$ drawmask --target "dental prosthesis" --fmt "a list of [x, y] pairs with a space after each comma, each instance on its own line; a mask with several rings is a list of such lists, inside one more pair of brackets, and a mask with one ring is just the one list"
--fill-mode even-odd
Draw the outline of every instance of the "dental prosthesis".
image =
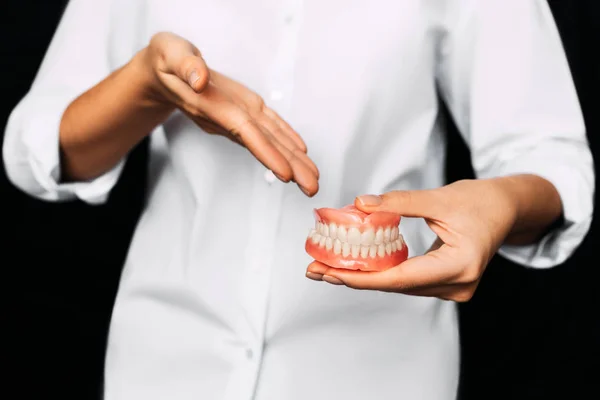
[[305, 244], [305, 250], [314, 259], [331, 267], [367, 271], [381, 271], [395, 266], [408, 259], [408, 249], [399, 231], [400, 215], [388, 212], [377, 211], [370, 214], [364, 213], [351, 204], [340, 209], [326, 208], [314, 209], [315, 228], [311, 230]]

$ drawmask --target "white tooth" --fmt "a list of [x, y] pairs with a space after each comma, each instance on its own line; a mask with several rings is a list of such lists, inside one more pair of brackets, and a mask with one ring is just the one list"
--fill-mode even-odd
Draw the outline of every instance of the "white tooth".
[[347, 240], [347, 231], [345, 227], [340, 225], [339, 227], [338, 225], [337, 236], [341, 242], [346, 242]]
[[369, 245], [373, 244], [373, 241], [375, 237], [375, 233], [373, 229], [369, 229], [365, 231], [364, 231], [361, 236], [361, 244], [369, 246]]
[[392, 251], [392, 247], [390, 242], [389, 242], [385, 244], [385, 250], [387, 255], [391, 255]]
[[327, 224], [323, 224], [323, 233], [322, 233], [323, 235], [328, 237], [330, 236], [329, 233], [329, 226]]
[[392, 228], [391, 235], [391, 241], [395, 241], [398, 237], [399, 232], [399, 228], [396, 226]]
[[395, 240], [391, 242], [392, 252], [396, 252], [397, 250], [397, 244]]
[[353, 227], [348, 230], [348, 242], [352, 245], [359, 245], [361, 242], [361, 234], [357, 227]]
[[389, 242], [391, 238], [391, 229], [390, 227], [386, 227], [384, 231], [384, 242]]
[[336, 239], [337, 237], [337, 225], [334, 223], [330, 223], [329, 228], [329, 235], [332, 239]]
[[311, 239], [314, 244], [318, 244], [321, 238], [321, 236], [317, 231], [312, 237]]
[[348, 242], [343, 242], [342, 245], [342, 253], [343, 257], [347, 257], [350, 253], [351, 251], [351, 247]]
[[333, 245], [333, 250], [335, 255], [337, 255], [341, 254], [342, 243], [341, 243], [339, 239], [335, 239]]
[[353, 258], [358, 258], [360, 251], [360, 245], [352, 245], [351, 248], [351, 254]]
[[316, 228], [317, 231], [320, 235], [322, 232], [322, 223], [320, 222], [318, 222]]
[[377, 255], [380, 257], [384, 257], [385, 255], [385, 245], [379, 243], [377, 251]]
[[312, 238], [316, 232], [316, 230], [314, 229], [310, 229], [308, 236], [310, 238]]
[[369, 246], [364, 246], [364, 244], [361, 248], [360, 254], [362, 258], [367, 258], [369, 253]]
[[325, 246], [328, 251], [332, 249], [333, 245], [333, 241], [330, 237], [326, 237], [325, 244]]
[[402, 250], [403, 246], [403, 244], [401, 238], [398, 238], [395, 242], [398, 250]]
[[319, 247], [324, 247], [326, 239], [326, 237], [325, 236], [321, 236], [319, 243]]
[[376, 233], [375, 235], [374, 244], [378, 245], [382, 243], [383, 241], [383, 229], [381, 228], [379, 228]]
[[377, 255], [377, 250], [378, 246], [373, 244], [369, 248], [369, 255], [371, 258], [375, 258]]

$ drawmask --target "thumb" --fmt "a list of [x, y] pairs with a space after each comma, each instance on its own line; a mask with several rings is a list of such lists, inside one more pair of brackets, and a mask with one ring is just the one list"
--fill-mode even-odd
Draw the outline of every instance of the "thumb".
[[184, 57], [180, 67], [178, 68], [174, 68], [179, 78], [187, 82], [189, 85], [195, 92], [200, 93], [205, 89], [209, 82], [210, 75], [209, 70], [203, 58], [199, 55], [192, 54]]
[[209, 80], [209, 70], [204, 60], [200, 51], [189, 41], [175, 34], [166, 32], [162, 32], [153, 36], [150, 46], [156, 49], [161, 61], [163, 72], [174, 75], [189, 86], [196, 92], [202, 92], [208, 84]]
[[381, 195], [366, 195], [360, 196], [355, 199], [355, 206], [360, 210], [366, 213], [371, 213], [378, 211], [392, 212], [406, 217], [425, 218], [430, 218], [437, 219], [441, 206], [441, 198], [435, 190], [417, 190], [413, 191], [393, 191], [385, 193]]

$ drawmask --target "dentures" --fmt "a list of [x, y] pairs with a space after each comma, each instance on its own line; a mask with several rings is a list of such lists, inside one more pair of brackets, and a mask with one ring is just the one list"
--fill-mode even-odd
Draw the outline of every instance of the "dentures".
[[408, 249], [399, 230], [399, 225], [401, 217], [397, 214], [379, 211], [369, 214], [360, 211], [353, 204], [339, 209], [325, 208], [315, 209], [315, 228], [311, 230], [305, 244], [305, 248], [308, 254], [318, 261], [335, 268], [342, 268], [367, 271], [381, 271], [397, 265], [406, 260], [408, 256]]

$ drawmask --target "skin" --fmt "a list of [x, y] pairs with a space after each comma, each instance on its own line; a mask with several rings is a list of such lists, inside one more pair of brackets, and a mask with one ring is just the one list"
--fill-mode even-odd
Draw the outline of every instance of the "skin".
[[356, 207], [365, 212], [385, 211], [396, 212], [405, 217], [423, 218], [438, 238], [426, 254], [410, 258], [397, 266], [381, 272], [367, 272], [336, 269], [315, 261], [308, 266], [306, 276], [311, 279], [361, 290], [374, 290], [420, 296], [430, 296], [464, 303], [472, 298], [488, 263], [502, 244], [523, 245], [536, 243], [561, 216], [562, 208], [560, 197], [555, 187], [545, 179], [534, 175], [517, 175], [492, 179], [464, 180], [436, 189], [413, 191], [394, 191], [378, 196], [369, 195], [358, 197], [355, 201]]
[[166, 120], [173, 111], [179, 109], [207, 133], [221, 135], [245, 147], [266, 167], [284, 182], [294, 181], [307, 196], [314, 196], [318, 190], [319, 171], [307, 154], [307, 148], [300, 135], [263, 102], [261, 97], [239, 83], [208, 68], [198, 49], [185, 39], [170, 33], [159, 33], [154, 36], [148, 46], [134, 56], [131, 61], [72, 102], [63, 115], [60, 128], [61, 167], [64, 181], [90, 180], [108, 171], [159, 124]]
[[[318, 190], [319, 171], [307, 154], [306, 146], [298, 133], [265, 104], [257, 94], [237, 82], [209, 68], [204, 61], [199, 50], [187, 40], [173, 34], [164, 32], [154, 35], [148, 46], [135, 55], [132, 60], [72, 102], [63, 115], [60, 128], [61, 169], [63, 181], [81, 181], [93, 179], [114, 167], [129, 151], [175, 110], [180, 110], [202, 129], [198, 134], [218, 134], [246, 147], [255, 158], [284, 182], [294, 181], [307, 196], [314, 196]], [[487, 180], [462, 181], [433, 190], [393, 192], [382, 195], [361, 197], [356, 200], [355, 206], [364, 212], [389, 211], [408, 217], [424, 218], [438, 237], [431, 251], [422, 256], [414, 257], [384, 272], [364, 272], [332, 269], [316, 262], [308, 267], [307, 274], [309, 278], [359, 289], [389, 291], [465, 302], [471, 298], [487, 264], [502, 243], [521, 245], [536, 242], [560, 216], [562, 209], [559, 195], [552, 184], [538, 176], [521, 175]]]

